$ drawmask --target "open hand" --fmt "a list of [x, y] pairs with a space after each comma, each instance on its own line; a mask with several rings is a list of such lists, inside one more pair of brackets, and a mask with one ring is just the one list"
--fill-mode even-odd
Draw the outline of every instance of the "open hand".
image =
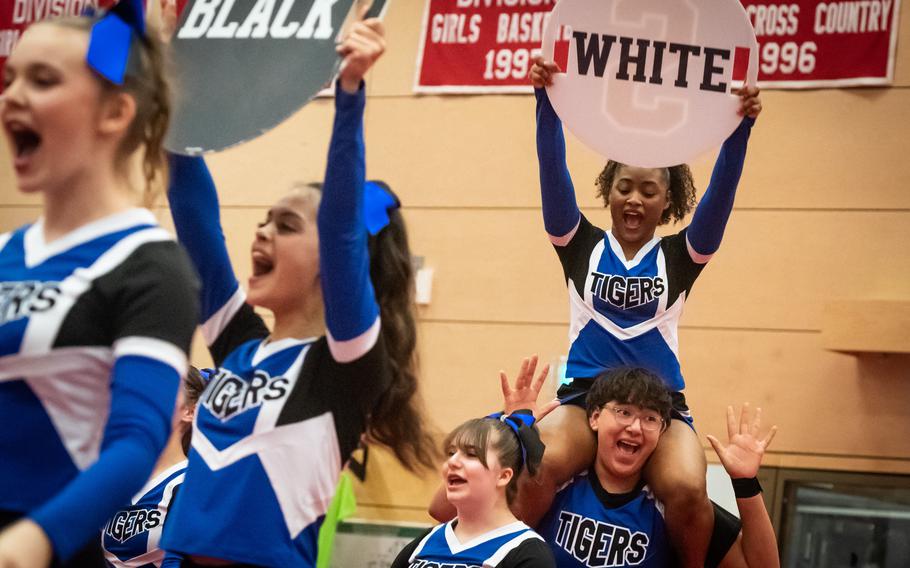
[[532, 65], [529, 73], [529, 77], [532, 83], [535, 88], [543, 88], [552, 85], [553, 81], [553, 74], [562, 72], [558, 65], [553, 61], [546, 61], [541, 54], [532, 58]]
[[732, 406], [727, 406], [727, 426], [729, 443], [725, 446], [711, 434], [706, 437], [711, 444], [728, 474], [734, 479], [741, 478], [751, 478], [756, 476], [764, 453], [776, 434], [777, 427], [773, 426], [763, 438], [759, 438], [761, 423], [761, 408], [756, 409], [753, 417], [750, 412], [749, 403], [744, 403], [738, 421]]
[[533, 379], [538, 361], [537, 354], [523, 360], [514, 387], [511, 386], [505, 371], [500, 371], [500, 379], [504, 403], [503, 408], [505, 415], [520, 409], [530, 409], [536, 421], [540, 420], [560, 405], [559, 399], [554, 399], [539, 407], [537, 401], [541, 389], [549, 373], [549, 364], [544, 365], [536, 379]]

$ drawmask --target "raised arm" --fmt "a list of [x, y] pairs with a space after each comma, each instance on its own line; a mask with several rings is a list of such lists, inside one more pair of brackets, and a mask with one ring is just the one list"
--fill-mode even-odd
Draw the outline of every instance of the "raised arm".
[[560, 70], [554, 62], [545, 61], [539, 56], [534, 59], [530, 77], [535, 88], [537, 130], [536, 134], [543, 217], [545, 229], [554, 245], [565, 246], [572, 238], [580, 220], [580, 211], [577, 205], [573, 184], [567, 167], [565, 142], [561, 122], [551, 105], [544, 86], [552, 83], [552, 74]]
[[170, 166], [170, 178], [168, 197], [174, 222], [179, 240], [188, 252], [202, 282], [200, 297], [202, 330], [207, 344], [212, 344], [245, 300], [245, 295], [238, 282], [230, 261], [220, 220], [220, 209], [216, 188], [205, 162], [201, 157], [193, 157], [171, 154], [169, 158]]
[[320, 274], [330, 349], [335, 360], [343, 363], [355, 360], [371, 349], [378, 337], [380, 328], [379, 311], [370, 277], [370, 263], [366, 230], [363, 218], [363, 208], [365, 176], [365, 154], [363, 136], [363, 115], [365, 103], [363, 76], [385, 49], [382, 26], [378, 20], [368, 20], [354, 24], [350, 34], [338, 48], [344, 58], [336, 90], [336, 111], [321, 202], [319, 207], [317, 223], [319, 232]]
[[727, 222], [732, 211], [736, 190], [741, 176], [752, 126], [761, 110], [761, 104], [758, 87], [745, 87], [738, 92], [742, 102], [741, 111], [743, 118], [739, 126], [724, 142], [714, 166], [710, 183], [697, 207], [687, 231], [687, 237], [690, 253], [694, 261], [700, 264], [706, 263], [719, 248]]
[[733, 481], [737, 504], [742, 524], [742, 533], [720, 563], [720, 568], [779, 568], [780, 562], [775, 534], [756, 478], [763, 455], [776, 433], [776, 427], [772, 427], [764, 437], [760, 439], [761, 409], [756, 409], [753, 416], [747, 403], [743, 408], [738, 420], [732, 407], [727, 408], [728, 442], [726, 447], [711, 435], [706, 436]]

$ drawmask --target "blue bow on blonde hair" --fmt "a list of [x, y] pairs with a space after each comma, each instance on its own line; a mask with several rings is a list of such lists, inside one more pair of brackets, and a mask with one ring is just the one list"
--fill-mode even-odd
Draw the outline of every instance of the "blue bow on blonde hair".
[[120, 0], [104, 16], [93, 25], [90, 35], [89, 45], [86, 57], [87, 64], [103, 77], [115, 85], [122, 85], [125, 77], [130, 54], [130, 49], [134, 34], [140, 39], [145, 36], [146, 30], [142, 0]]

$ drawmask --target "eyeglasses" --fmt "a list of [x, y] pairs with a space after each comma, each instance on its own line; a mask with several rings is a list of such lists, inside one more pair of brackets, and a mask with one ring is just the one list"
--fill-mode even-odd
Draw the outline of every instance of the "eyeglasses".
[[603, 408], [610, 410], [619, 424], [623, 426], [629, 426], [633, 424], [636, 419], [640, 420], [642, 430], [649, 431], [656, 431], [662, 428], [664, 421], [658, 414], [651, 412], [645, 412], [637, 413], [632, 411], [625, 407], [617, 406], [611, 406], [607, 404]]

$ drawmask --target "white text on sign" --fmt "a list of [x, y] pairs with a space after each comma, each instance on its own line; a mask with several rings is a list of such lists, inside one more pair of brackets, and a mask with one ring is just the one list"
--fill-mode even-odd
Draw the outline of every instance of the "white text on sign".
[[258, 0], [242, 21], [229, 21], [230, 15], [236, 0], [197, 0], [193, 5], [183, 25], [178, 32], [177, 37], [183, 39], [213, 38], [224, 39], [261, 39], [265, 38], [284, 39], [327, 39], [333, 36], [334, 30], [331, 19], [332, 6], [339, 0], [315, 0], [302, 23], [288, 20], [296, 0], [283, 0], [276, 9], [276, 0]]

